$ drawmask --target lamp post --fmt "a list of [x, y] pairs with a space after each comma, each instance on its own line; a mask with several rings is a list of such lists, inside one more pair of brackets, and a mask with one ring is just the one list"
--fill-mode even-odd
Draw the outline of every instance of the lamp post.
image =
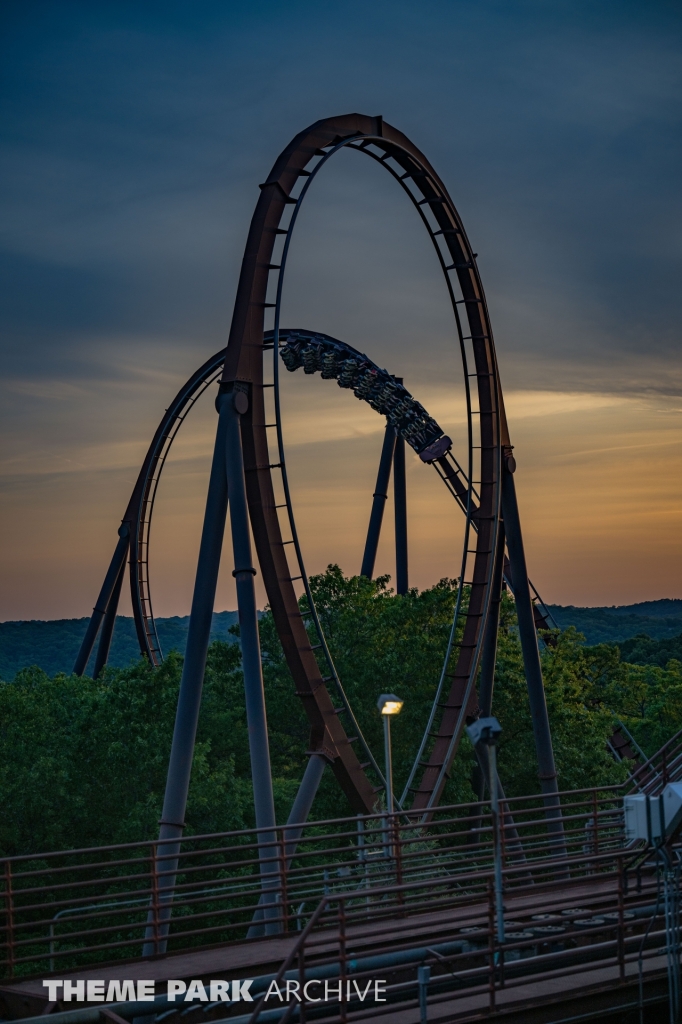
[[499, 721], [493, 717], [485, 717], [477, 720], [467, 727], [467, 732], [474, 748], [480, 743], [487, 747], [488, 778], [493, 829], [495, 896], [497, 928], [497, 940], [502, 945], [505, 940], [502, 869], [501, 835], [496, 760], [496, 746], [502, 730]]
[[391, 717], [398, 714], [401, 710], [404, 702], [397, 695], [384, 693], [378, 698], [377, 707], [383, 718], [384, 734], [385, 756], [386, 800], [388, 813], [392, 812], [394, 807], [392, 768], [392, 757], [390, 723]]

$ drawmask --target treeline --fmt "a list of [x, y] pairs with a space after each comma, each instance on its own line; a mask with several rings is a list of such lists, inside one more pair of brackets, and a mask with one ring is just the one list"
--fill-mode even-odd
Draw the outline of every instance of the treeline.
[[[26, 666], [37, 665], [49, 675], [69, 673], [74, 664], [89, 621], [88, 617], [78, 619], [9, 621], [0, 623], [0, 679], [10, 680]], [[108, 662], [114, 667], [127, 667], [139, 659], [140, 651], [133, 617], [117, 616]], [[190, 616], [175, 616], [155, 620], [162, 651], [166, 654], [173, 650], [184, 653]], [[237, 621], [237, 612], [226, 611], [214, 614], [211, 639], [233, 640], [228, 628]], [[96, 651], [93, 651], [88, 668], [93, 669]]]
[[[108, 668], [99, 680], [47, 673], [37, 668], [23, 669], [12, 682], [0, 683], [0, 780], [4, 803], [0, 826], [0, 853], [14, 854], [153, 838], [158, 826], [182, 666], [181, 655], [172, 652], [156, 671], [140, 660], [126, 668]], [[393, 728], [396, 789], [403, 786], [425, 725], [441, 667], [455, 601], [454, 581], [442, 580], [436, 587], [398, 597], [389, 590], [389, 579], [345, 578], [334, 565], [311, 583], [335, 662], [367, 739], [379, 757], [382, 750], [381, 723], [374, 703], [380, 691], [396, 691], [406, 703]], [[682, 666], [678, 660], [641, 665], [624, 662], [613, 645], [587, 646], [574, 628], [559, 633], [543, 653], [545, 684], [561, 788], [614, 783], [624, 778], [626, 767], [613, 761], [605, 748], [616, 716], [625, 722], [645, 751], [651, 753], [682, 725]], [[253, 825], [250, 765], [239, 644], [218, 640], [210, 648], [186, 821], [189, 834], [234, 829]], [[260, 619], [277, 820], [285, 822], [305, 765], [310, 732], [285, 662], [270, 613]], [[503, 602], [493, 710], [504, 726], [499, 758], [501, 777], [510, 796], [538, 791], [531, 720], [512, 601]], [[463, 740], [445, 794], [446, 801], [471, 801], [472, 750]], [[313, 809], [313, 818], [333, 817], [351, 812], [328, 768]]]
[[[682, 650], [682, 600], [660, 600], [621, 607], [589, 608], [553, 605], [549, 606], [558, 625], [563, 629], [573, 626], [584, 635], [588, 644], [617, 643], [621, 648], [623, 659], [637, 663], [643, 658], [663, 666], [670, 657], [679, 657]], [[71, 671], [89, 620], [79, 619], [12, 621], [0, 623], [0, 679], [10, 680], [27, 665], [37, 665], [49, 675]], [[115, 667], [128, 667], [138, 659], [140, 650], [132, 617], [118, 616], [108, 663]], [[184, 654], [189, 616], [156, 619], [157, 629], [162, 650], [167, 655], [172, 649]], [[214, 613], [211, 639], [233, 640], [228, 628], [238, 619], [235, 610]], [[633, 647], [631, 638], [661, 641], [661, 647], [650, 646], [640, 651], [639, 646]], [[93, 668], [95, 656], [93, 652], [89, 668]]]
[[584, 635], [588, 644], [613, 643], [621, 644], [638, 635], [644, 635], [653, 640], [677, 638], [679, 644], [682, 634], [682, 599], [662, 599], [625, 606], [603, 607], [584, 607], [549, 605], [550, 610], [560, 628], [574, 627]]

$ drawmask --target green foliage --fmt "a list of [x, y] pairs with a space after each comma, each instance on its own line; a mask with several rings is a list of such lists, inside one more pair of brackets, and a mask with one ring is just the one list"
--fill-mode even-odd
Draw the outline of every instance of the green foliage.
[[[100, 680], [61, 675], [50, 678], [36, 667], [22, 671], [12, 684], [0, 683], [0, 779], [4, 804], [0, 827], [0, 848], [4, 855], [137, 840], [154, 837], [158, 827], [177, 698], [182, 659], [172, 653], [160, 669], [154, 670], [142, 661], [129, 669], [107, 671]], [[235, 777], [233, 757], [225, 745], [214, 747], [213, 732], [204, 712], [198, 737], [187, 816], [188, 831], [195, 833], [244, 827], [244, 806], [248, 806], [248, 782]], [[207, 681], [207, 705], [221, 701], [222, 678]]]
[[[443, 579], [436, 586], [420, 592], [413, 588], [405, 596], [397, 596], [389, 590], [389, 576], [369, 580], [360, 576], [345, 578], [338, 566], [329, 566], [325, 573], [310, 579], [313, 598], [341, 681], [365, 736], [379, 763], [383, 765], [382, 722], [375, 703], [381, 692], [395, 692], [405, 700], [404, 709], [392, 724], [395, 791], [401, 791], [418, 748], [438, 682], [451, 625], [456, 595], [456, 581]], [[470, 766], [460, 760], [456, 763], [446, 794], [448, 800], [470, 799], [469, 781]], [[337, 816], [350, 810], [328, 781], [315, 806], [315, 812], [323, 816]], [[349, 735], [356, 732], [344, 714], [341, 719]], [[319, 657], [322, 674], [327, 674], [324, 663]]]
[[673, 735], [682, 728], [682, 663], [672, 658], [664, 669], [657, 665], [640, 666], [622, 663], [619, 670], [604, 688], [602, 699], [625, 724], [647, 756], [651, 756]]
[[[11, 854], [147, 839], [157, 834], [182, 666], [182, 656], [172, 652], [158, 670], [141, 661], [128, 668], [108, 668], [98, 681], [61, 674], [50, 677], [36, 667], [20, 671], [13, 683], [0, 683], [0, 782], [5, 800], [0, 825], [0, 853]], [[365, 735], [380, 764], [383, 760], [382, 724], [375, 702], [380, 692], [395, 692], [405, 700], [404, 710], [392, 723], [396, 790], [400, 792], [418, 748], [441, 672], [457, 593], [455, 581], [444, 579], [430, 589], [397, 597], [389, 588], [389, 578], [344, 577], [338, 566], [310, 580], [315, 601], [338, 672]], [[606, 746], [616, 715], [625, 722], [649, 754], [682, 727], [682, 665], [673, 659], [667, 666], [626, 664], [615, 645], [585, 646], [582, 636], [571, 628], [555, 634], [543, 653], [545, 686], [561, 789], [607, 784], [623, 780], [627, 770], [608, 755]], [[237, 829], [253, 825], [251, 771], [239, 645], [231, 639], [210, 646], [186, 820], [188, 834]], [[285, 822], [306, 763], [310, 729], [286, 665], [271, 613], [266, 611], [260, 623], [277, 819]], [[510, 796], [537, 792], [539, 788], [530, 711], [512, 600], [503, 600], [493, 709], [504, 728], [499, 756], [501, 778]], [[470, 781], [475, 761], [466, 737], [461, 744], [444, 797], [449, 803], [474, 800]], [[340, 817], [351, 812], [331, 772], [327, 770], [312, 812], [317, 819]], [[353, 724], [343, 717], [346, 731], [353, 735]]]
[[619, 643], [622, 660], [631, 664], [646, 665], [657, 665], [663, 669], [671, 659], [682, 661], [682, 631], [676, 636], [664, 639], [653, 639], [645, 633], [641, 633], [628, 640]]
[[[626, 766], [615, 762], [607, 750], [607, 742], [613, 729], [614, 718], [603, 702], [593, 700], [594, 689], [606, 674], [608, 678], [618, 661], [618, 650], [610, 647], [585, 647], [583, 637], [572, 628], [552, 635], [553, 644], [546, 646], [542, 656], [545, 690], [560, 790], [616, 783], [628, 776]], [[510, 795], [532, 794], [539, 790], [531, 716], [513, 604], [505, 594], [502, 607], [494, 697], [494, 712], [503, 726], [499, 757], [500, 776]]]

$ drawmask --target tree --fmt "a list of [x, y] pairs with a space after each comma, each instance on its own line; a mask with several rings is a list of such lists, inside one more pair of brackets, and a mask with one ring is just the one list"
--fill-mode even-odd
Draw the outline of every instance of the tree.
[[[62, 675], [50, 678], [38, 668], [25, 669], [11, 684], [0, 682], [0, 779], [4, 804], [0, 827], [0, 849], [4, 855], [149, 839], [157, 833], [166, 775], [182, 663], [179, 655], [172, 653], [158, 670], [141, 661], [129, 670], [108, 669], [99, 680]], [[209, 726], [204, 713], [194, 761], [187, 816], [188, 833], [244, 828], [249, 798], [248, 780], [235, 777], [234, 758], [224, 748], [212, 749], [213, 728]], [[209, 680], [207, 707], [212, 703]]]
[[[148, 839], [157, 835], [183, 658], [173, 651], [158, 670], [141, 661], [127, 669], [108, 668], [98, 680], [60, 674], [50, 678], [38, 668], [23, 669], [12, 683], [0, 683], [0, 783], [5, 798], [0, 824], [0, 851], [10, 854]], [[376, 700], [380, 692], [396, 692], [406, 703], [393, 725], [395, 789], [400, 794], [419, 746], [441, 673], [457, 595], [457, 581], [443, 579], [434, 587], [397, 596], [389, 589], [389, 578], [345, 577], [338, 566], [310, 579], [314, 599], [339, 675], [377, 762], [383, 763], [383, 736]], [[616, 715], [626, 723], [649, 754], [682, 727], [682, 665], [673, 659], [664, 667], [627, 665], [614, 645], [585, 646], [583, 637], [572, 628], [556, 633], [541, 655], [560, 789], [617, 783], [628, 773], [606, 751]], [[210, 646], [186, 819], [186, 835], [243, 828], [254, 825], [249, 747], [239, 644], [216, 641]], [[310, 730], [286, 664], [270, 611], [259, 620], [277, 822], [285, 823], [306, 764]], [[493, 708], [503, 727], [499, 756], [500, 775], [509, 796], [539, 792], [532, 726], [513, 600], [503, 595]], [[475, 763], [471, 746], [464, 736], [442, 799], [446, 802], [470, 802], [475, 798], [470, 782]], [[311, 816], [320, 820], [352, 813], [331, 772], [326, 770]], [[321, 674], [329, 674], [320, 658]]]

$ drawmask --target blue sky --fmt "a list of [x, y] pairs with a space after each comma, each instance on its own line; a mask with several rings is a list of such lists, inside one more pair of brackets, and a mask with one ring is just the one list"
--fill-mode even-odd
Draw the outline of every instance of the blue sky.
[[[680, 420], [682, 11], [675, 2], [471, 2], [85, 3], [23, 1], [2, 5], [0, 43], [1, 296], [4, 534], [13, 538], [6, 555], [2, 618], [87, 613], [143, 450], [171, 393], [205, 357], [224, 345], [244, 239], [260, 182], [289, 138], [317, 118], [352, 110], [382, 115], [421, 146], [450, 189], [476, 249], [492, 313], [505, 389], [527, 396], [583, 395], [579, 402], [556, 398], [565, 418], [528, 425], [526, 500], [530, 532], [536, 495], [558, 495], [538, 525], [537, 562], [548, 598], [586, 603], [675, 595], [669, 544], [679, 535], [679, 449], [673, 444]], [[414, 340], [421, 330], [433, 338], [435, 370], [446, 314], [423, 238], [387, 181], [349, 159], [328, 174], [303, 224], [288, 309], [299, 322], [359, 343], [371, 335], [375, 356], [429, 389], [429, 365]], [[552, 561], [552, 530], [560, 532], [566, 474], [548, 466], [539, 439], [578, 452], [597, 431], [602, 449], [627, 431], [627, 455], [608, 457], [608, 464], [642, 457], [635, 470], [641, 501], [662, 509], [663, 521], [632, 526], [621, 508], [615, 540], [609, 513], [568, 540], [567, 563]], [[168, 531], [195, 532], [203, 485], [198, 463], [191, 481], [194, 505], [183, 504], [183, 485], [168, 489]], [[182, 611], [191, 581], [192, 544], [179, 564], [158, 559], [169, 611]], [[565, 586], [567, 566], [605, 544], [611, 544], [596, 588], [586, 580], [586, 562]], [[645, 540], [638, 586], [615, 568]], [[419, 585], [438, 575], [437, 558], [425, 549], [414, 562]], [[575, 501], [598, 506], [577, 460]], [[343, 544], [325, 553], [310, 529], [313, 563], [345, 557]], [[316, 455], [299, 452], [302, 500]], [[195, 451], [184, 456], [206, 461], [198, 424]]]

